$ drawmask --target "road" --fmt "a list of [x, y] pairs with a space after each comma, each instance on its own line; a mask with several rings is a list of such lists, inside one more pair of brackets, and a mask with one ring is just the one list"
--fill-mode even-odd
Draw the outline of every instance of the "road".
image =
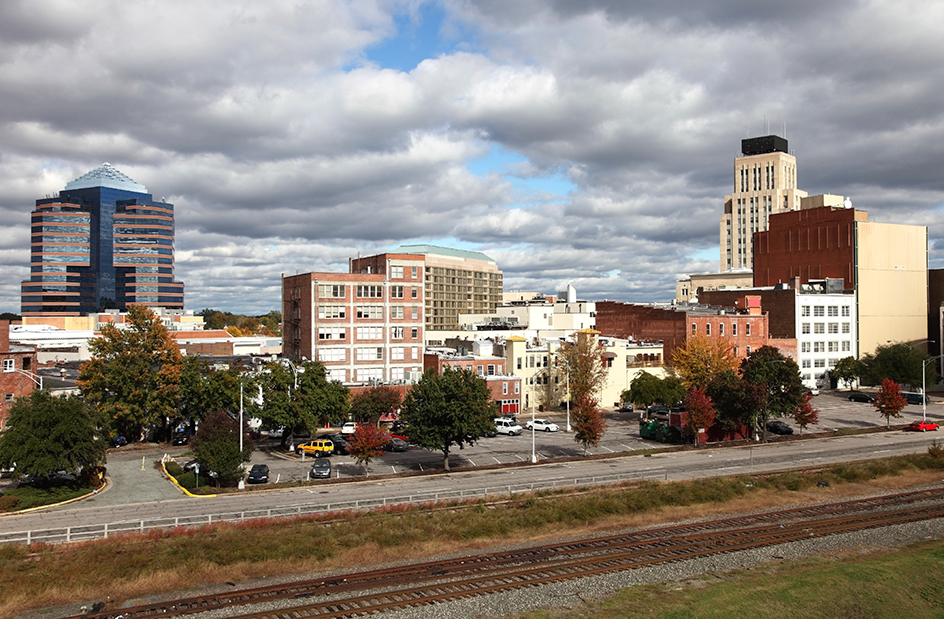
[[[145, 453], [130, 451], [113, 456], [110, 466], [115, 483], [111, 489], [85, 501], [34, 513], [0, 517], [0, 532], [20, 531], [155, 518], [214, 514], [280, 507], [385, 498], [428, 492], [472, 491], [483, 488], [616, 474], [632, 474], [659, 479], [677, 480], [782, 469], [884, 457], [925, 451], [937, 433], [925, 434], [900, 431], [741, 447], [655, 454], [651, 456], [615, 456], [610, 459], [561, 463], [552, 461], [494, 470], [465, 470], [432, 476], [391, 478], [343, 484], [320, 484], [299, 488], [195, 498], [183, 496], [161, 477], [153, 464], [163, 454], [154, 448]], [[157, 496], [135, 502], [135, 498], [148, 496], [156, 491]], [[141, 467], [141, 455], [145, 456], [145, 467]], [[524, 440], [523, 436], [508, 440]]]

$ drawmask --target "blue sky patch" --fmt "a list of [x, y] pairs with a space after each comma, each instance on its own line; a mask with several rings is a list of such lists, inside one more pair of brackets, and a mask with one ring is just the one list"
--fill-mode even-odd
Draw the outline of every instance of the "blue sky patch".
[[397, 32], [392, 36], [365, 50], [367, 60], [381, 67], [408, 72], [415, 68], [421, 61], [451, 52], [458, 40], [444, 41], [441, 30], [446, 15], [439, 5], [427, 3], [421, 5], [416, 12], [407, 11], [393, 15]]

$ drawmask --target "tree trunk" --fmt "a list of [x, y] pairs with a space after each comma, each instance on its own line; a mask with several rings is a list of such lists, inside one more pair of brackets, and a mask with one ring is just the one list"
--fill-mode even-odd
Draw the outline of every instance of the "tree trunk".
[[450, 450], [447, 449], [443, 450], [444, 456], [444, 470], [446, 471], [450, 471], [449, 456], [449, 451]]

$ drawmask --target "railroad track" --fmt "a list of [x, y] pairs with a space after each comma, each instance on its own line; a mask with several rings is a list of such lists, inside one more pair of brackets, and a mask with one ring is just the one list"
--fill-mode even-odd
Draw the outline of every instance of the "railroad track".
[[[228, 607], [240, 619], [276, 619], [310, 617], [347, 617], [486, 594], [670, 562], [681, 561], [834, 534], [944, 517], [944, 489], [938, 488], [768, 512], [676, 526], [661, 527], [628, 533], [429, 562], [343, 574], [300, 582], [176, 600], [163, 603], [111, 609], [75, 616], [85, 619], [131, 619], [184, 616]], [[252, 606], [282, 604], [282, 610], [253, 611]]]

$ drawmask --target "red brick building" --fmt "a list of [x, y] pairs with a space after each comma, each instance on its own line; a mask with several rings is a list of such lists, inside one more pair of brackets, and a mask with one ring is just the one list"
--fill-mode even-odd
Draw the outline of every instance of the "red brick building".
[[0, 375], [0, 391], [3, 395], [0, 405], [0, 432], [5, 428], [9, 409], [15, 398], [29, 395], [38, 385], [39, 378], [35, 373], [37, 366], [37, 357], [35, 348], [11, 344], [9, 336], [10, 325], [9, 321], [0, 321], [0, 364], [2, 368]]
[[472, 370], [485, 380], [493, 400], [498, 406], [501, 413], [518, 414], [521, 410], [520, 396], [522, 382], [520, 377], [505, 373], [505, 357], [481, 357], [470, 355], [452, 355], [433, 352], [424, 354], [424, 370], [432, 369], [441, 374], [444, 367]]
[[605, 301], [596, 303], [596, 326], [601, 336], [651, 341], [662, 340], [664, 357], [669, 364], [675, 349], [683, 345], [692, 334], [701, 334], [730, 341], [738, 358], [745, 358], [750, 352], [768, 344], [768, 318], [761, 311], [760, 296], [742, 297], [741, 307], [722, 308], [701, 306], [657, 306]]

